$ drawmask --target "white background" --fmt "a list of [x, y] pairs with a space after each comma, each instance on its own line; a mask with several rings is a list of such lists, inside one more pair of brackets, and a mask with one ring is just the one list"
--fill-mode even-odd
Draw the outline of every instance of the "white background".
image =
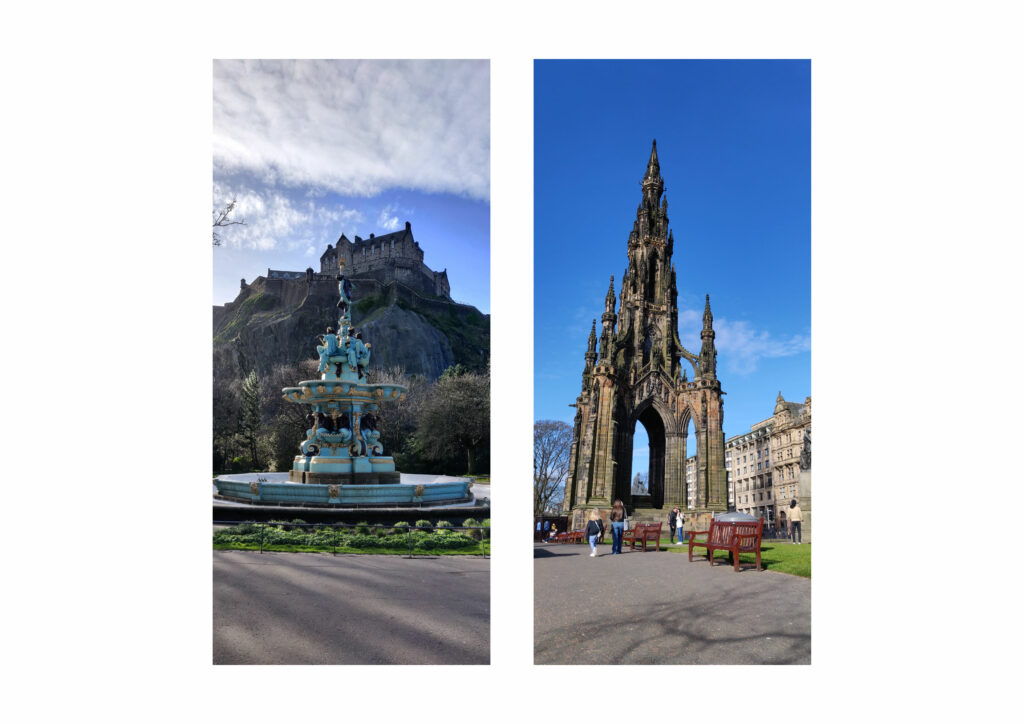
[[[1018, 375], [1022, 188], [1020, 23], [1007, 3], [845, 3], [739, 2], [692, 5], [651, 1], [643, 3], [282, 3], [152, 4], [102, 2], [8, 7], [0, 34], [3, 78], [4, 320], [7, 396], [4, 411], [5, 700], [16, 720], [53, 721], [92, 712], [103, 721], [347, 719], [440, 721], [620, 719], [652, 714], [690, 721], [736, 707], [746, 716], [818, 722], [857, 719], [1003, 720], [1019, 680], [1019, 548], [1004, 545], [1016, 521]], [[210, 369], [210, 207], [211, 59], [236, 57], [492, 58], [492, 462], [495, 552], [492, 564], [491, 667], [212, 667], [209, 489]], [[532, 667], [531, 448], [532, 58], [812, 58], [813, 86], [813, 382], [816, 472], [812, 666], [799, 667]], [[637, 113], [658, 113], [657, 99], [638, 99]]]

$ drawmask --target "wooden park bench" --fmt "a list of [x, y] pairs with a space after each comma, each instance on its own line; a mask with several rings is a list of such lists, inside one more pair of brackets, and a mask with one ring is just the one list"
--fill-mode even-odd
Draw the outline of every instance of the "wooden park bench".
[[571, 543], [583, 543], [583, 531], [569, 531], [567, 532], [561, 533], [556, 536], [553, 542], [566, 544]]
[[629, 542], [631, 551], [635, 549], [635, 545], [640, 544], [643, 552], [646, 552], [648, 542], [654, 542], [656, 551], [660, 550], [660, 540], [662, 527], [662, 523], [631, 523], [630, 530], [624, 532], [623, 537], [623, 543]]
[[631, 521], [629, 529], [623, 532], [623, 543], [629, 543], [632, 548], [637, 535], [647, 524], [637, 523]]
[[[689, 536], [689, 561], [693, 562], [693, 550], [695, 546], [701, 546], [707, 549], [709, 564], [714, 565], [713, 551], [724, 550], [729, 552], [735, 571], [739, 572], [739, 553], [755, 553], [756, 569], [761, 572], [761, 544], [764, 522], [763, 517], [755, 522], [728, 522], [712, 521], [709, 531], [690, 531]], [[696, 541], [695, 536], [707, 533], [707, 541]]]

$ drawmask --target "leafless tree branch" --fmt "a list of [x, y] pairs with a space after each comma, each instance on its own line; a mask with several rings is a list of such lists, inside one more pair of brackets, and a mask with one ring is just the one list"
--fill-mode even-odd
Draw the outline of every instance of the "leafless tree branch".
[[231, 219], [230, 216], [236, 206], [237, 200], [233, 199], [222, 209], [213, 211], [213, 245], [218, 246], [222, 245], [222, 239], [220, 235], [215, 229], [232, 225], [245, 225], [244, 219]]

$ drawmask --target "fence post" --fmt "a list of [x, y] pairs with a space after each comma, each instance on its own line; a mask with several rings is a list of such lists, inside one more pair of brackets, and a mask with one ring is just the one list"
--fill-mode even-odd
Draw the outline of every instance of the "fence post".
[[263, 551], [263, 546], [264, 530], [265, 526], [262, 524], [260, 524], [260, 549], [259, 551], [261, 555]]
[[411, 530], [412, 530], [411, 525], [408, 531], [409, 556], [411, 559], [412, 555], [412, 551]]

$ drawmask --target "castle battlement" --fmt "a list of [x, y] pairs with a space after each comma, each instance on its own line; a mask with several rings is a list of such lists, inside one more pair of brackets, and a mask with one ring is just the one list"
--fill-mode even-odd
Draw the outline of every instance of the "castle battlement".
[[329, 244], [320, 259], [321, 264], [320, 273], [336, 275], [340, 258], [345, 260], [344, 274], [351, 278], [370, 277], [385, 283], [394, 280], [400, 281], [417, 290], [451, 299], [449, 282], [445, 270], [438, 272], [431, 270], [424, 262], [424, 253], [413, 237], [411, 223], [407, 221], [404, 229], [379, 236], [372, 234], [366, 240], [357, 235], [350, 241], [343, 233], [334, 245]]

